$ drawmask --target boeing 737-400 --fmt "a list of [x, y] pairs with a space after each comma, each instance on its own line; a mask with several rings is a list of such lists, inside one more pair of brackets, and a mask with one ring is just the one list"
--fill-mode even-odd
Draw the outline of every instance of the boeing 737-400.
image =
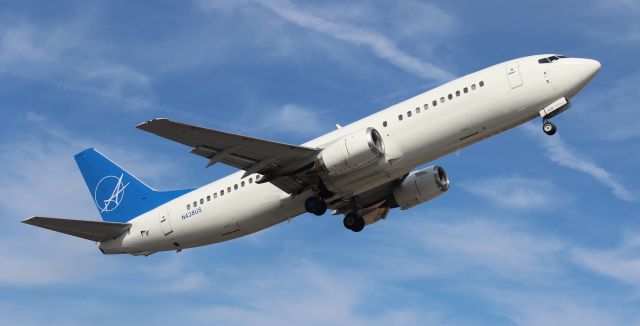
[[98, 242], [101, 251], [106, 254], [148, 255], [159, 251], [178, 250], [226, 241], [256, 232], [306, 212], [323, 216], [329, 207], [335, 215], [343, 215], [343, 226], [354, 232], [385, 218], [392, 208], [408, 209], [435, 198], [448, 191], [450, 184], [445, 168], [435, 165], [415, 170], [419, 166], [541, 116], [543, 132], [552, 136], [557, 129], [550, 119], [570, 107], [570, 100], [594, 78], [601, 66], [599, 61], [550, 54], [525, 57], [498, 64], [449, 82], [300, 145], [285, 144], [191, 125], [166, 119], [154, 119], [140, 124], [137, 128], [188, 146], [191, 152], [208, 160], [207, 167], [220, 162], [242, 170], [197, 189], [159, 191], [152, 189], [92, 147], [74, 156], [103, 222], [45, 217], [32, 217], [22, 222]]

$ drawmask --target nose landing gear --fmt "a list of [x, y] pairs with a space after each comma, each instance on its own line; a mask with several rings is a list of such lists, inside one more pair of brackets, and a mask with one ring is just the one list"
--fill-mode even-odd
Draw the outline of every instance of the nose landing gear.
[[543, 126], [542, 128], [545, 133], [550, 136], [555, 134], [557, 130], [557, 127], [551, 122], [547, 119], [544, 119], [543, 122]]
[[539, 111], [539, 113], [543, 120], [543, 126], [542, 128], [545, 133], [550, 136], [555, 134], [557, 130], [555, 125], [548, 120], [557, 115], [571, 107], [571, 103], [564, 97], [562, 97], [554, 102], [543, 109]]

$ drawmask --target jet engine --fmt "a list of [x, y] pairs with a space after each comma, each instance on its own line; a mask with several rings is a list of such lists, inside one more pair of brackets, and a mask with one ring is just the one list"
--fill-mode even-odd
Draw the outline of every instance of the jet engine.
[[401, 183], [394, 187], [393, 192], [393, 196], [398, 206], [404, 210], [428, 201], [446, 192], [449, 188], [450, 183], [444, 168], [437, 166], [431, 166], [424, 169], [412, 172], [405, 177]]
[[376, 129], [369, 127], [370, 128], [355, 131], [346, 135], [330, 144], [320, 152], [314, 170], [326, 172], [330, 175], [339, 175], [354, 171], [372, 164], [384, 157], [385, 149], [382, 138]]

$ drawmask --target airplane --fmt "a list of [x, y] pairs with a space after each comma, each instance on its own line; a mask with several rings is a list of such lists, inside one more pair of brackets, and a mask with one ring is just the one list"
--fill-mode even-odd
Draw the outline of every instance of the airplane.
[[138, 125], [139, 129], [188, 146], [191, 152], [208, 160], [206, 167], [219, 163], [238, 168], [237, 172], [199, 188], [168, 191], [154, 190], [91, 147], [74, 156], [103, 221], [76, 220], [35, 216], [22, 222], [97, 242], [103, 254], [127, 254], [147, 256], [160, 251], [175, 251], [222, 242], [257, 232], [307, 212], [320, 216], [330, 208], [334, 215], [343, 215], [343, 225], [353, 233], [386, 218], [392, 208], [408, 209], [431, 200], [449, 191], [450, 182], [445, 169], [437, 165], [416, 169], [443, 156], [540, 117], [543, 131], [550, 136], [558, 129], [549, 119], [570, 108], [570, 100], [594, 78], [602, 66], [596, 60], [548, 54], [523, 57], [498, 64], [462, 77], [425, 92], [300, 145], [282, 143], [195, 126], [162, 118], [150, 120]]

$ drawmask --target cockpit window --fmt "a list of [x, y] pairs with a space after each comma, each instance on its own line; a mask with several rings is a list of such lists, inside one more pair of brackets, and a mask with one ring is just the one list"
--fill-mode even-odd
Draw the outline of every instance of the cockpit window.
[[566, 56], [560, 55], [554, 55], [556, 56], [551, 56], [546, 58], [540, 59], [538, 61], [540, 64], [551, 63], [558, 60], [563, 58], [567, 58]]

